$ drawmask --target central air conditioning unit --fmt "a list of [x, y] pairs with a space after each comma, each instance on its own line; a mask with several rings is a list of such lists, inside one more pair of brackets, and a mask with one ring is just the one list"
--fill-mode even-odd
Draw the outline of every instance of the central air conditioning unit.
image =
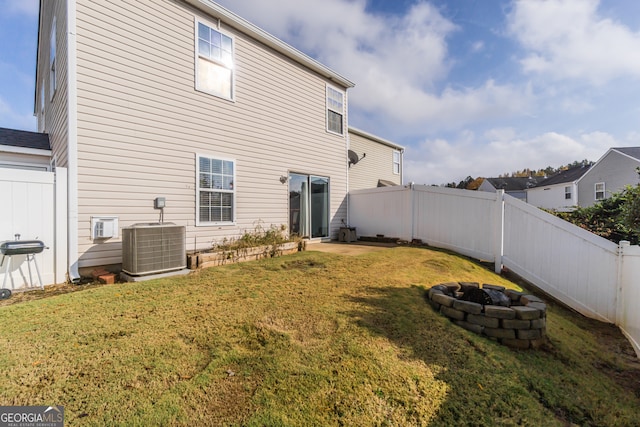
[[122, 229], [123, 233], [122, 250], [122, 270], [126, 273], [135, 276], [167, 272], [186, 268], [186, 258], [185, 227], [176, 225], [172, 223], [139, 223]]

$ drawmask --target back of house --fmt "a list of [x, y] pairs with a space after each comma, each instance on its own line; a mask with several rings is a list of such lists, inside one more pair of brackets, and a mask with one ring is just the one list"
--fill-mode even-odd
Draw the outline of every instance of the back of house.
[[403, 185], [403, 163], [404, 147], [390, 141], [351, 126], [349, 130], [349, 146], [350, 150], [349, 171], [349, 191], [386, 186]]
[[[49, 133], [54, 166], [69, 168], [69, 263], [80, 269], [121, 263], [121, 227], [159, 221], [160, 211], [154, 208], [154, 199], [164, 198], [163, 220], [186, 227], [186, 249], [199, 249], [255, 228], [285, 225], [290, 231], [312, 239], [334, 238], [347, 213], [347, 89], [354, 85], [350, 81], [231, 12], [208, 0], [174, 0], [140, 1], [48, 0], [40, 2], [40, 16], [35, 108], [39, 131]], [[107, 235], [94, 232], [95, 224], [103, 220], [115, 222], [115, 231]]]

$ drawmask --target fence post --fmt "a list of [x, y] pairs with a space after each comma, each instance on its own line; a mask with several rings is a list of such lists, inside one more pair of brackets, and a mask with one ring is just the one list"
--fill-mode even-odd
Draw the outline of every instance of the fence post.
[[503, 246], [504, 238], [504, 190], [496, 190], [496, 203], [494, 211], [494, 249], [495, 271], [499, 275], [502, 270]]
[[624, 275], [623, 268], [625, 252], [626, 248], [630, 247], [630, 242], [624, 240], [619, 242], [618, 251], [618, 265], [616, 293], [616, 302], [615, 313], [616, 325], [620, 326], [623, 322], [624, 318], [624, 306], [623, 302], [624, 294]]
[[414, 182], [411, 182], [408, 187], [411, 195], [411, 207], [410, 211], [411, 219], [411, 238], [408, 242], [412, 242], [416, 235], [416, 216], [415, 195], [416, 191]]

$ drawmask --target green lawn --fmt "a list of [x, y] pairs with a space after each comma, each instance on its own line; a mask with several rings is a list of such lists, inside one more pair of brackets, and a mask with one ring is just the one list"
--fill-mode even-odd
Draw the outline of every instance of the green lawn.
[[208, 269], [184, 277], [106, 286], [0, 307], [0, 405], [64, 405], [67, 425], [247, 425], [251, 426], [488, 425], [640, 425], [640, 385], [640, 369], [588, 330], [593, 323], [551, 303], [546, 324], [550, 343], [537, 351], [514, 351], [455, 326], [424, 303], [424, 290], [435, 284], [450, 281], [474, 281], [519, 287], [469, 260], [443, 252], [416, 248], [396, 248], [352, 257], [310, 251], [286, 257]]

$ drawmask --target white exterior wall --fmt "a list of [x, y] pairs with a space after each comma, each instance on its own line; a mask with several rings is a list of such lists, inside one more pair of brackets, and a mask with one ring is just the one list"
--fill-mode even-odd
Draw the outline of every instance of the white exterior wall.
[[[233, 37], [235, 54], [235, 101], [229, 101], [195, 90], [194, 42], [196, 17], [216, 23], [202, 12], [176, 1], [141, 2], [133, 0], [102, 2], [82, 0], [77, 5], [78, 155], [79, 250], [81, 267], [121, 263], [121, 240], [92, 241], [90, 237], [90, 216], [118, 216], [120, 227], [158, 220], [159, 214], [153, 207], [154, 197], [167, 197], [163, 220], [187, 227], [187, 249], [202, 248], [225, 237], [235, 237], [261, 223], [266, 229], [271, 225], [288, 224], [288, 186], [278, 179], [293, 172], [330, 177], [330, 235], [336, 237], [342, 219], [346, 220], [347, 170], [347, 137], [326, 132], [326, 79], [221, 22], [221, 31]], [[196, 153], [236, 160], [236, 221], [234, 225], [196, 226]]]
[[366, 153], [366, 157], [354, 165], [349, 168], [349, 191], [378, 187], [377, 186], [380, 179], [392, 182], [401, 186], [403, 161], [403, 155], [400, 153], [400, 169], [399, 173], [394, 173], [393, 164], [393, 160], [394, 152], [401, 152], [400, 148], [390, 146], [367, 137], [359, 133], [350, 130], [349, 135], [349, 148], [361, 157]]
[[[569, 210], [577, 205], [577, 188], [574, 182], [565, 183], [542, 187], [531, 188], [526, 190], [526, 202], [539, 208], [562, 211]], [[571, 199], [565, 199], [565, 187], [568, 186], [572, 187]]]
[[605, 198], [609, 198], [613, 193], [620, 192], [627, 185], [637, 185], [640, 181], [636, 168], [640, 166], [640, 162], [628, 156], [611, 149], [593, 166], [592, 166], [578, 182], [578, 201], [581, 207], [586, 207], [591, 206], [596, 203], [595, 194], [595, 183], [605, 182]]

